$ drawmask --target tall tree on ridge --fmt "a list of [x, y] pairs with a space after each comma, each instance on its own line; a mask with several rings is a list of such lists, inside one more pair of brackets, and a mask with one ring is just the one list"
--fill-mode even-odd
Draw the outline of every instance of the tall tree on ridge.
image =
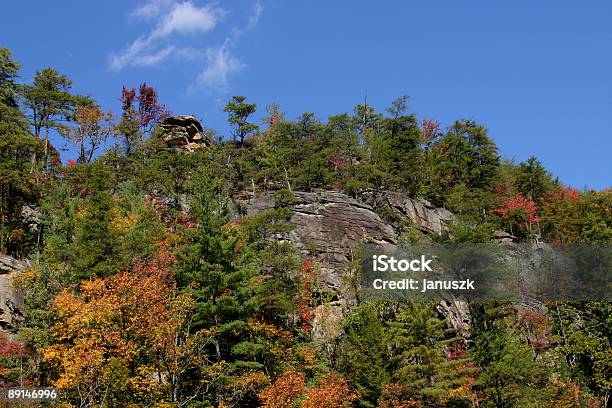
[[157, 90], [153, 87], [142, 82], [137, 93], [136, 89], [123, 87], [121, 96], [122, 110], [121, 120], [116, 129], [118, 134], [122, 136], [126, 154], [131, 154], [138, 146], [145, 136], [150, 135], [156, 125], [165, 119], [171, 116], [171, 112], [162, 104], [159, 101]]
[[76, 108], [74, 114], [75, 127], [67, 129], [66, 135], [73, 143], [79, 146], [79, 162], [91, 162], [95, 153], [113, 132], [113, 116], [111, 110], [105, 113], [97, 103], [92, 98], [86, 97], [77, 97]]
[[68, 120], [74, 108], [74, 98], [70, 92], [72, 82], [66, 76], [51, 68], [46, 68], [42, 70], [36, 71], [36, 75], [32, 84], [23, 87], [25, 104], [30, 113], [30, 122], [36, 137], [41, 138], [43, 129], [44, 129], [44, 140], [45, 170], [48, 170], [49, 160], [49, 131], [52, 129], [59, 131], [65, 130], [65, 126], [62, 122]]
[[9, 50], [5, 48], [0, 48], [0, 252], [12, 254], [20, 256], [19, 248], [23, 249], [23, 244], [27, 234], [27, 228], [22, 228], [21, 213], [23, 205], [34, 201], [37, 196], [37, 190], [32, 182], [31, 174], [36, 163], [32, 162], [31, 158], [41, 154], [42, 150], [41, 142], [29, 133], [27, 127], [27, 120], [18, 105], [18, 96], [19, 86], [15, 83], [19, 70], [19, 64], [14, 61]]
[[248, 117], [256, 111], [256, 104], [251, 104], [245, 103], [246, 97], [244, 96], [233, 96], [231, 101], [229, 101], [223, 110], [229, 114], [228, 123], [234, 127], [233, 139], [235, 143], [238, 137], [240, 146], [244, 145], [244, 139], [258, 129], [258, 125], [247, 122]]

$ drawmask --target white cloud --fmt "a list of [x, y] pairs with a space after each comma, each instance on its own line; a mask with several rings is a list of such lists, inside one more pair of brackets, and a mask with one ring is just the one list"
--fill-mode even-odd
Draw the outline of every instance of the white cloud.
[[205, 64], [189, 90], [207, 88], [222, 94], [229, 89], [229, 76], [243, 70], [245, 66], [232, 50], [244, 32], [254, 29], [258, 24], [263, 8], [260, 0], [255, 1], [252, 11], [244, 25], [244, 31], [236, 27], [229, 28], [226, 40], [221, 45], [200, 47], [187, 46], [185, 36], [206, 33], [216, 28], [228, 13], [215, 2], [201, 6], [196, 3], [197, 0], [146, 0], [130, 14], [133, 17], [148, 21], [151, 26], [150, 30], [139, 37], [123, 50], [109, 55], [109, 64], [112, 70], [118, 71], [131, 66], [149, 67], [159, 65], [169, 59], [195, 61], [194, 65]]
[[255, 28], [258, 24], [261, 14], [263, 10], [263, 7], [260, 1], [261, 0], [257, 0], [254, 6], [254, 10], [252, 15], [249, 18], [247, 28], [251, 29]]
[[111, 54], [110, 59], [110, 65], [112, 69], [116, 70], [120, 70], [129, 65], [132, 65], [134, 61], [138, 59], [145, 50], [150, 42], [151, 41], [147, 38], [140, 37], [134, 41], [131, 45], [122, 52], [118, 54]]
[[133, 65], [142, 66], [150, 66], [157, 65], [173, 54], [176, 50], [176, 46], [168, 46], [154, 53], [150, 54], [143, 55], [136, 57], [133, 61]]
[[208, 64], [206, 69], [200, 73], [196, 80], [196, 84], [191, 89], [204, 87], [220, 92], [225, 92], [228, 88], [228, 77], [232, 74], [242, 71], [245, 66], [238, 58], [231, 53], [229, 38], [222, 45], [215, 47], [209, 47], [206, 52], [206, 56]]
[[152, 38], [164, 37], [174, 33], [185, 34], [199, 32], [206, 32], [212, 30], [225, 13], [222, 9], [209, 5], [202, 7], [196, 7], [189, 1], [175, 4], [167, 15], [163, 17], [155, 30], [151, 34]]
[[174, 4], [176, 0], [150, 0], [135, 9], [132, 13], [133, 16], [145, 19], [151, 19], [160, 15]]
[[225, 13], [222, 9], [213, 5], [208, 5], [200, 7], [194, 5], [191, 1], [177, 2], [169, 0], [151, 0], [136, 9], [134, 15], [147, 19], [156, 19], [156, 26], [148, 35], [144, 35], [138, 38], [122, 51], [110, 56], [110, 68], [118, 71], [128, 66], [152, 66], [160, 63], [171, 56], [180, 48], [173, 45], [163, 45], [164, 40], [169, 41], [174, 34], [187, 34], [210, 31], [216, 26]]

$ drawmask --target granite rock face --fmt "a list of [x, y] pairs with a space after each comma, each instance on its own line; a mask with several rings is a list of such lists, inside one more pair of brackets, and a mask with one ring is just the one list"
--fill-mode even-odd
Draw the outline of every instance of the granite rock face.
[[[307, 256], [314, 258], [320, 266], [320, 276], [321, 282], [327, 290], [342, 292], [343, 277], [347, 275], [346, 265], [350, 260], [357, 246], [365, 242], [394, 244], [397, 240], [397, 236], [393, 228], [382, 220], [369, 205], [353, 199], [342, 193], [330, 191], [322, 192], [293, 192], [297, 200], [292, 206], [294, 213], [290, 221], [294, 228], [286, 238], [290, 240]], [[246, 201], [247, 214], [252, 215], [264, 210], [274, 208], [274, 199], [272, 194], [263, 194]]]
[[161, 139], [165, 142], [168, 147], [179, 150], [183, 150], [189, 152], [208, 146], [212, 143], [210, 139], [204, 132], [201, 124], [195, 117], [182, 115], [170, 117], [164, 120], [160, 125], [162, 132]]
[[374, 207], [379, 208], [386, 207], [392, 210], [396, 217], [413, 225], [422, 231], [428, 233], [442, 234], [446, 229], [447, 223], [453, 219], [454, 215], [449, 211], [443, 208], [436, 207], [426, 200], [421, 198], [410, 198], [400, 193], [384, 191], [379, 193], [367, 192], [363, 195], [363, 199]]
[[0, 275], [10, 274], [11, 273], [20, 272], [24, 270], [27, 264], [23, 262], [6, 255], [0, 254]]
[[[333, 336], [333, 323], [339, 321], [354, 301], [351, 296], [349, 263], [353, 261], [359, 246], [364, 243], [372, 243], [392, 246], [398, 243], [398, 233], [392, 225], [385, 221], [377, 214], [376, 209], [385, 206], [392, 208], [398, 218], [428, 233], [440, 234], [446, 229], [446, 222], [452, 219], [453, 215], [445, 209], [436, 208], [425, 200], [408, 198], [398, 193], [386, 192], [377, 197], [370, 195], [361, 200], [354, 199], [340, 192], [325, 191], [321, 192], [294, 192], [296, 200], [292, 206], [294, 212], [290, 221], [295, 228], [284, 238], [292, 241], [302, 252], [304, 256], [314, 260], [319, 267], [319, 280], [321, 284], [321, 291], [332, 295], [331, 301], [314, 309], [313, 334], [324, 337]], [[466, 303], [460, 300], [454, 299], [442, 301], [438, 310], [447, 317], [450, 325], [459, 333], [464, 334], [468, 332], [469, 322], [469, 312]], [[244, 202], [248, 216], [274, 207], [275, 203], [272, 193], [263, 193]]]
[[24, 300], [23, 295], [18, 289], [14, 287], [14, 281], [28, 266], [27, 262], [20, 261], [6, 255], [0, 254], [0, 332], [10, 336], [15, 334], [20, 324], [24, 319], [23, 306]]

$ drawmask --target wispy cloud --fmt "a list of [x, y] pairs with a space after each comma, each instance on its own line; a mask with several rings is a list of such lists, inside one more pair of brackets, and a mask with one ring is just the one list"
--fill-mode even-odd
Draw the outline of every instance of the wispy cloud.
[[199, 74], [195, 82], [190, 89], [193, 90], [200, 88], [206, 88], [215, 90], [218, 92], [225, 92], [228, 88], [228, 77], [232, 74], [242, 71], [246, 66], [240, 60], [231, 53], [230, 46], [231, 42], [229, 38], [222, 45], [214, 47], [209, 47], [206, 51], [206, 56], [208, 64], [206, 68]]
[[160, 63], [169, 57], [180, 48], [172, 42], [177, 35], [182, 35], [207, 32], [213, 29], [224, 16], [226, 11], [213, 4], [200, 7], [196, 6], [190, 1], [178, 2], [170, 0], [149, 0], [134, 11], [134, 16], [149, 20], [155, 20], [155, 27], [147, 34], [143, 35], [135, 40], [121, 52], [110, 55], [110, 67], [118, 71], [130, 66], [152, 66]]
[[166, 37], [174, 33], [185, 34], [210, 31], [214, 28], [219, 20], [224, 16], [225, 12], [223, 9], [210, 5], [202, 7], [196, 7], [189, 1], [175, 4], [167, 15], [163, 16], [157, 27], [151, 34], [152, 38]]
[[150, 0], [137, 7], [132, 13], [133, 16], [145, 19], [151, 19], [158, 16], [171, 7], [176, 0]]
[[248, 23], [248, 29], [252, 29], [254, 28], [258, 25], [261, 14], [263, 11], [263, 7], [260, 1], [258, 0], [257, 0], [254, 6], [254, 8], [253, 12], [249, 18]]
[[115, 72], [130, 67], [148, 67], [160, 65], [169, 59], [201, 61], [202, 67], [189, 89], [192, 90], [206, 88], [222, 94], [228, 90], [230, 76], [243, 70], [245, 66], [232, 51], [244, 32], [253, 29], [258, 25], [263, 9], [260, 0], [256, 0], [244, 26], [244, 30], [234, 27], [228, 30], [229, 34], [222, 44], [204, 46], [196, 48], [186, 45], [186, 37], [210, 32], [221, 23], [228, 12], [216, 3], [210, 3], [204, 6], [198, 5], [191, 0], [147, 0], [131, 12], [131, 17], [151, 22], [150, 29], [135, 40], [124, 49], [109, 56], [109, 65]]

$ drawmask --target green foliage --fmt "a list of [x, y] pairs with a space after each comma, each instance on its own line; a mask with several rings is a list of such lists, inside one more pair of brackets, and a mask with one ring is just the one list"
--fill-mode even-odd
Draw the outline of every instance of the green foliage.
[[117, 236], [111, 225], [112, 219], [112, 197], [109, 191], [110, 187], [110, 170], [100, 163], [96, 163], [86, 170], [90, 181], [87, 187], [89, 195], [75, 233], [74, 251], [75, 255], [74, 270], [77, 281], [86, 278], [108, 276], [116, 271], [118, 265], [116, 257], [118, 242]]
[[70, 118], [73, 112], [75, 104], [75, 98], [70, 92], [72, 81], [56, 70], [51, 68], [46, 68], [37, 71], [32, 84], [23, 86], [23, 97], [26, 108], [29, 113], [29, 119], [35, 136], [39, 138], [43, 136], [42, 132], [44, 128], [45, 151], [44, 162], [44, 167], [47, 172], [50, 164], [49, 159], [50, 152], [49, 132], [53, 129], [61, 133], [65, 128], [64, 122]]
[[504, 318], [504, 310], [497, 305], [491, 305], [477, 304], [472, 307], [474, 321], [474, 345], [471, 352], [481, 372], [475, 385], [476, 389], [484, 393], [488, 397], [483, 406], [508, 408], [515, 407], [537, 406], [537, 402], [542, 398], [541, 394], [545, 389], [548, 379], [547, 369], [538, 361], [536, 361], [529, 347], [521, 341], [520, 334], [512, 332]]
[[233, 96], [232, 100], [227, 103], [223, 111], [229, 113], [228, 123], [234, 127], [233, 139], [235, 143], [237, 137], [241, 146], [244, 144], [244, 139], [258, 129], [257, 125], [248, 122], [248, 117], [256, 111], [256, 105], [245, 103], [246, 97], [244, 96]]
[[449, 222], [448, 227], [448, 231], [445, 232], [445, 237], [449, 242], [456, 243], [490, 243], [493, 236], [494, 229], [494, 225], [490, 223], [486, 223], [476, 224], [458, 220]]
[[531, 156], [527, 161], [520, 163], [517, 169], [515, 183], [517, 191], [521, 193], [526, 197], [534, 201], [539, 204], [541, 204], [541, 200], [544, 195], [555, 187], [555, 183], [550, 175], [545, 169], [540, 161], [533, 156]]
[[[178, 279], [180, 287], [189, 292], [196, 301], [192, 327], [193, 332], [205, 333], [208, 338], [206, 352], [215, 366], [228, 367], [214, 380], [217, 388], [203, 398], [213, 401], [228, 397], [223, 390], [232, 387], [244, 377], [263, 372], [275, 372], [282, 362], [282, 350], [287, 348], [287, 334], [279, 326], [285, 323], [289, 312], [295, 303], [294, 299], [297, 292], [295, 273], [299, 265], [299, 260], [289, 244], [272, 241], [268, 242], [260, 238], [287, 230], [286, 222], [290, 214], [284, 209], [272, 210], [246, 220], [246, 226], [228, 222], [234, 210], [225, 181], [205, 166], [199, 169], [197, 178], [193, 179], [189, 189], [190, 205], [197, 222], [198, 228], [183, 231], [189, 243], [182, 251], [182, 259], [178, 269]], [[252, 398], [243, 394], [238, 400]]]
[[461, 388], [477, 371], [465, 356], [463, 339], [454, 335], [447, 327], [446, 321], [438, 317], [434, 304], [409, 302], [391, 323], [392, 343], [394, 358], [394, 371], [393, 378], [401, 387], [404, 398], [421, 402], [426, 406], [434, 406], [444, 403], [452, 391]]
[[579, 304], [555, 304], [552, 311], [554, 326], [554, 332], [560, 345], [558, 350], [564, 357], [567, 363], [566, 376], [596, 395], [609, 395], [612, 387], [612, 359], [610, 353], [612, 349], [612, 307], [609, 302], [586, 302]]
[[350, 376], [352, 383], [362, 394], [358, 404], [367, 407], [374, 407], [382, 391], [382, 387], [389, 382], [390, 378], [388, 354], [389, 340], [388, 333], [379, 318], [375, 304], [363, 304], [347, 315], [344, 321], [344, 327], [346, 334], [341, 348], [339, 364], [342, 372]]
[[35, 173], [38, 168], [35, 159], [42, 154], [44, 147], [37, 139], [29, 134], [27, 130], [27, 120], [17, 105], [19, 85], [15, 82], [18, 76], [19, 66], [12, 58], [9, 50], [5, 48], [0, 48], [0, 252], [22, 256], [38, 246], [38, 231], [33, 231], [24, 224], [21, 216], [24, 205], [33, 205], [37, 201], [40, 187], [36, 181]]

